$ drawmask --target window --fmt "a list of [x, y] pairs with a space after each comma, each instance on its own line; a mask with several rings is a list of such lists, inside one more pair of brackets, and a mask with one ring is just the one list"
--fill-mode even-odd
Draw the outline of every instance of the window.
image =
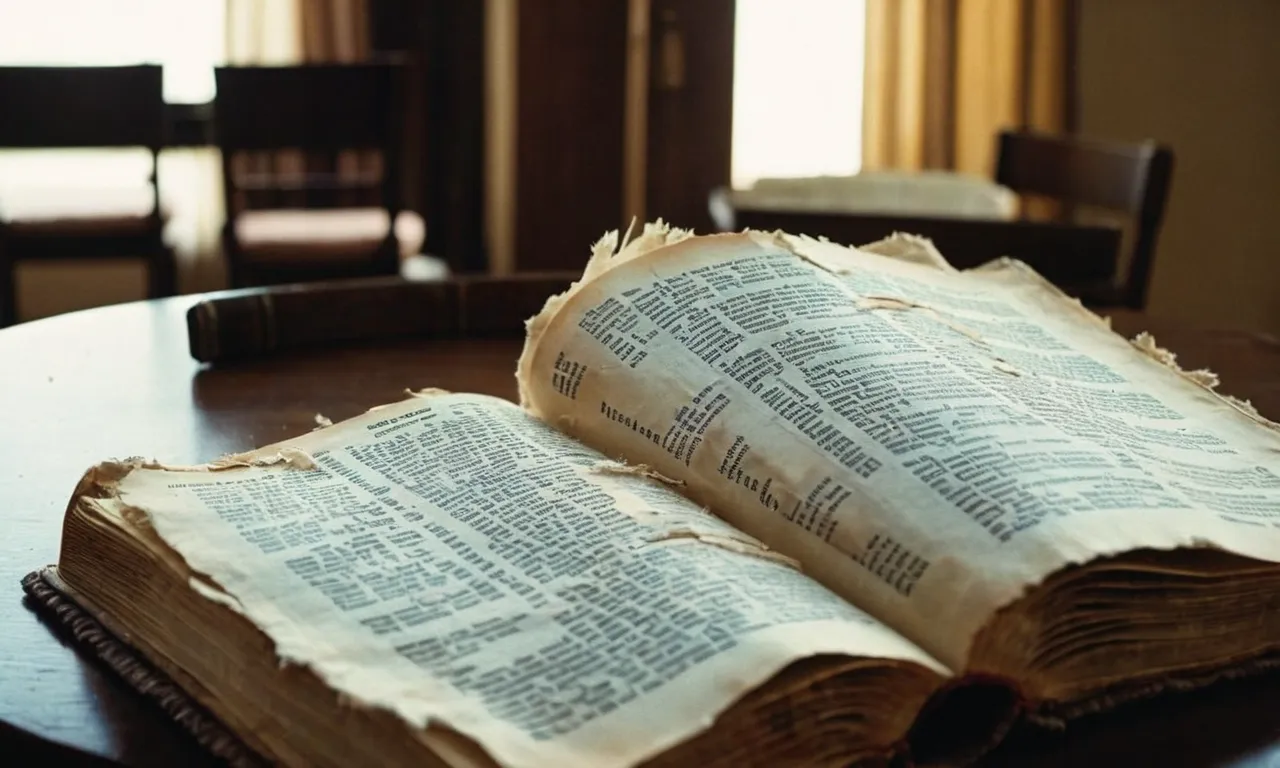
[[865, 25], [865, 0], [736, 0], [734, 100], [732, 148], [732, 185], [744, 188], [760, 178], [855, 174], [861, 166], [861, 136]]
[[40, 0], [36, 2], [5, 0], [0, 5], [0, 65], [118, 65], [154, 63], [164, 66], [164, 93], [166, 101], [173, 103], [206, 103], [214, 97], [213, 67], [222, 60], [225, 32], [225, 0]]

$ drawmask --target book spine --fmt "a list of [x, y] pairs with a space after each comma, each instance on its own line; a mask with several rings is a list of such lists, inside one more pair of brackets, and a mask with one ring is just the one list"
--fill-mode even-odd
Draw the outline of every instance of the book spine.
[[412, 282], [394, 278], [363, 279], [235, 291], [198, 301], [186, 314], [191, 357], [201, 362], [220, 362], [319, 347], [407, 338], [447, 338], [497, 336], [517, 338], [523, 335], [525, 320], [538, 312], [548, 297], [567, 289], [573, 279], [572, 275], [553, 273], [502, 278], [479, 276], [437, 281]]

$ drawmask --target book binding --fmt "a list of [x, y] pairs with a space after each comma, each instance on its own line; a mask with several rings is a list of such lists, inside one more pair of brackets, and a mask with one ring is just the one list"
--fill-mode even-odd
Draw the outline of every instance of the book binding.
[[191, 736], [200, 747], [234, 768], [264, 768], [270, 764], [248, 747], [216, 717], [198, 703], [178, 685], [148, 662], [141, 654], [110, 632], [91, 614], [62, 591], [47, 576], [48, 568], [29, 573], [21, 582], [31, 607], [49, 622], [81, 652], [108, 668], [129, 686], [154, 704]]

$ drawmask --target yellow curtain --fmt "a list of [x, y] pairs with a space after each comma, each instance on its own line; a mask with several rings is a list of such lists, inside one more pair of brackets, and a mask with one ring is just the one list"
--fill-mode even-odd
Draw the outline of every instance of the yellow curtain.
[[996, 133], [1005, 128], [1025, 128], [1056, 132], [1066, 130], [1068, 13], [1070, 0], [867, 0], [865, 90], [864, 95], [863, 166], [868, 169], [949, 169], [987, 176], [993, 172]]
[[226, 0], [227, 60], [233, 65], [267, 64], [283, 65], [310, 62], [348, 62], [363, 60], [370, 52], [368, 0]]

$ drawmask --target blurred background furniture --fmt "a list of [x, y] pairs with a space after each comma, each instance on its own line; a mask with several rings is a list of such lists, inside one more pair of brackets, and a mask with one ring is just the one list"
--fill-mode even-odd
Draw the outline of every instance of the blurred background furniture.
[[82, 148], [133, 148], [147, 151], [150, 159], [148, 175], [123, 188], [95, 185], [91, 167], [69, 187], [57, 184], [37, 189], [8, 190], [0, 207], [0, 327], [18, 321], [16, 265], [29, 260], [143, 259], [147, 266], [147, 294], [153, 298], [175, 294], [174, 255], [162, 238], [163, 222], [156, 169], [158, 153], [165, 140], [161, 72], [157, 65], [115, 67], [0, 67], [0, 148], [23, 149]]
[[[392, 60], [368, 63], [227, 67], [216, 69], [215, 138], [221, 150], [226, 214], [223, 240], [232, 287], [399, 273], [402, 259], [418, 254], [426, 234], [422, 218], [402, 206], [404, 66]], [[283, 156], [293, 163], [270, 162]]]
[[1125, 219], [1121, 224], [1130, 230], [1131, 249], [1119, 255], [1114, 283], [1091, 297], [1096, 303], [1142, 309], [1146, 304], [1155, 247], [1168, 196], [1174, 161], [1172, 150], [1152, 142], [1128, 143], [1026, 132], [1004, 131], [999, 134], [995, 181], [1021, 194], [1047, 198], [1067, 205], [1063, 215], [1068, 218], [1082, 208], [1118, 213]]
[[[869, 243], [899, 231], [929, 237], [949, 261], [958, 268], [970, 268], [1003, 255], [1022, 260], [1069, 293], [1094, 306], [1144, 307], [1156, 238], [1171, 178], [1172, 152], [1153, 143], [1131, 144], [1006, 131], [998, 135], [995, 182], [948, 172], [877, 172], [839, 179], [764, 180], [745, 192], [719, 187], [709, 195], [709, 211], [721, 232], [745, 228], [801, 232], [852, 245]], [[1122, 213], [1136, 220], [1137, 230], [1132, 256], [1120, 253], [1126, 230], [1110, 221], [1091, 223], [1074, 219], [1084, 206]], [[1027, 214], [1043, 198], [1064, 203], [1047, 218], [1031, 218]]]
[[[994, 182], [998, 133], [1009, 128], [1134, 141], [1152, 137], [1176, 151], [1178, 167], [1150, 269], [1147, 307], [1158, 313], [1280, 331], [1280, 233], [1269, 221], [1280, 192], [1280, 150], [1273, 138], [1280, 103], [1268, 75], [1280, 59], [1269, 33], [1280, 23], [1280, 5], [1270, 0], [1240, 0], [1245, 9], [1223, 14], [1197, 0], [1135, 1], [1081, 0], [817, 0], [796, 11], [776, 0], [627, 0], [510, 2], [295, 0], [129, 0], [130, 13], [94, 0], [46, 0], [40, 3], [6, 3], [0, 13], [0, 66], [162, 64], [169, 131], [160, 169], [166, 242], [177, 251], [179, 291], [225, 288], [221, 170], [213, 145], [216, 66], [356, 62], [393, 53], [408, 63], [403, 207], [420, 213], [427, 224], [425, 251], [445, 259], [454, 272], [581, 269], [589, 243], [606, 230], [657, 218], [708, 232], [707, 195], [719, 186], [743, 189], [762, 177], [835, 177], [869, 173], [956, 172]], [[142, 293], [144, 274], [137, 263], [24, 263], [18, 275], [25, 319], [124, 300]], [[1142, 285], [1129, 266], [1143, 263], [1135, 226], [1124, 230], [1114, 270], [1094, 281], [1106, 304], [1122, 299], [1122, 285]], [[1185, 54], [1212, 40], [1231, 40], [1231, 56]], [[1055, 208], [1080, 226], [1098, 223], [1081, 204]], [[0, 150], [0, 185], [17, 180], [10, 154]], [[1231, 290], [1204, 290], [1207, 270]]]

